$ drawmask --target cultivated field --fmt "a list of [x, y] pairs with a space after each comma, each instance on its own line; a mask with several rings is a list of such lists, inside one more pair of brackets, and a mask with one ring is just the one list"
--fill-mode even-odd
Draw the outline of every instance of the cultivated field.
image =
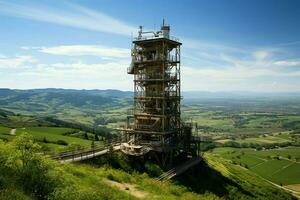
[[256, 173], [262, 177], [275, 183], [281, 185], [289, 185], [300, 184], [300, 147], [289, 147], [276, 149], [266, 150], [262, 150], [258, 151], [254, 149], [248, 148], [237, 148], [224, 147], [220, 148], [214, 148], [213, 153], [220, 155], [236, 164], [240, 165]]

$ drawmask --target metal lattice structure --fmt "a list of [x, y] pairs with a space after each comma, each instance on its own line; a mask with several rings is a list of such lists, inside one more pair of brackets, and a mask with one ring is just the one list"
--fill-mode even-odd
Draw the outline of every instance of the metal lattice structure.
[[[188, 151], [190, 147], [191, 128], [184, 125], [181, 121], [181, 116], [180, 103], [181, 99], [180, 78], [180, 50], [181, 44], [178, 39], [170, 36], [170, 26], [163, 23], [160, 31], [154, 32], [143, 32], [142, 27], [140, 28], [138, 37], [133, 40], [131, 53], [132, 61], [130, 66], [127, 70], [128, 74], [134, 75], [134, 107], [128, 116], [126, 126], [119, 128], [123, 133], [123, 143], [120, 148], [126, 154], [139, 156], [148, 153], [149, 151], [162, 153], [164, 157], [168, 157], [172, 159], [174, 153], [181, 151]], [[162, 158], [164, 161], [168, 158]]]

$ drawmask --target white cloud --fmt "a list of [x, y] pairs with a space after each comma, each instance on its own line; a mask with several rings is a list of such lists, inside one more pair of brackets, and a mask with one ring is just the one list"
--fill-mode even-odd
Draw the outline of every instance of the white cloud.
[[[56, 63], [44, 66], [47, 68], [45, 70], [52, 73], [56, 75], [60, 73], [63, 73], [63, 74], [68, 76], [68, 74], [73, 73], [70, 75], [79, 74], [77, 75], [102, 76], [100, 77], [107, 79], [105, 78], [113, 77], [117, 78], [122, 74], [126, 76], [126, 67], [129, 63], [119, 62], [112, 62], [104, 63], [98, 64], [100, 63], [89, 64], [82, 62], [77, 62], [73, 63]], [[65, 71], [67, 74], [64, 73]]]
[[41, 52], [54, 55], [75, 56], [86, 56], [84, 55], [92, 56], [105, 57], [122, 58], [126, 58], [130, 56], [130, 51], [129, 49], [121, 48], [116, 48], [99, 45], [64, 45], [62, 46], [46, 47], [42, 47], [34, 48]]
[[277, 61], [273, 62], [274, 65], [279, 66], [288, 67], [292, 66], [296, 66], [300, 65], [300, 61], [286, 60], [279, 60], [281, 61]]
[[137, 28], [126, 23], [122, 21], [106, 15], [101, 12], [82, 7], [78, 5], [71, 4], [67, 4], [63, 9], [55, 9], [51, 7], [40, 6], [36, 5], [30, 5], [27, 3], [14, 3], [6, 1], [0, 1], [0, 14], [5, 15], [16, 17], [29, 19], [37, 21], [47, 22], [62, 25], [79, 28], [96, 31], [124, 35], [130, 36], [131, 32], [136, 31]]
[[254, 79], [260, 77], [299, 77], [300, 75], [300, 71], [288, 72], [283, 72], [275, 71], [271, 69], [256, 67], [251, 67], [242, 66], [238, 67], [231, 67], [224, 69], [198, 69], [190, 67], [182, 67], [182, 76], [186, 76], [187, 80], [190, 77], [194, 77], [194, 78], [198, 77], [200, 79], [201, 77], [210, 78], [213, 82], [214, 80], [233, 81], [242, 81], [246, 79]]
[[224, 69], [200, 69], [189, 67], [182, 66], [182, 89], [186, 91], [187, 90], [193, 90], [216, 91], [250, 91], [263, 92], [267, 91], [271, 92], [294, 91], [299, 91], [298, 82], [292, 81], [290, 83], [289, 79], [299, 80], [300, 76], [300, 71], [290, 72], [278, 72], [271, 69], [266, 69], [252, 68], [242, 67], [238, 68], [232, 67]]
[[24, 55], [22, 56], [8, 57], [4, 55], [0, 55], [0, 68], [5, 68], [9, 69], [21, 67], [25, 65], [25, 64], [34, 63], [38, 61], [31, 56], [26, 56]]
[[[273, 61], [279, 57], [283, 57], [283, 50], [278, 48], [264, 47], [266, 48], [258, 48], [250, 47], [243, 49], [225, 45], [199, 41], [197, 40], [190, 40], [186, 39], [188, 47], [192, 49], [192, 50], [187, 51], [182, 72], [183, 76], [186, 80], [191, 79], [195, 82], [201, 79], [205, 79], [207, 84], [211, 84], [222, 80], [225, 88], [226, 83], [230, 83], [241, 84], [241, 83], [251, 79], [254, 83], [261, 77], [299, 77], [300, 71], [294, 70], [288, 71], [279, 67], [280, 66], [294, 66], [299, 65], [300, 61], [296, 60], [292, 61], [288, 60]], [[189, 83], [192, 88], [193, 83]], [[185, 47], [185, 42], [182, 46]]]
[[[4, 77], [0, 82], [1, 87], [28, 88], [42, 88], [49, 87], [70, 88], [103, 89], [107, 88], [125, 90], [130, 90], [132, 83], [132, 76], [128, 75], [126, 71], [129, 62], [122, 60], [117, 61], [113, 61], [105, 63], [97, 63], [89, 64], [82, 61], [66, 63], [62, 63], [60, 62], [51, 64], [37, 63], [34, 67], [29, 70], [19, 70], [11, 76]], [[11, 81], [12, 77], [15, 81], [13, 84]]]
[[294, 86], [299, 83], [290, 83], [289, 80], [297, 80], [300, 76], [300, 70], [296, 68], [292, 70], [287, 70], [280, 66], [295, 66], [299, 64], [298, 59], [292, 60], [294, 61], [288, 60], [273, 61], [281, 57], [283, 57], [282, 50], [277, 48], [267, 48], [263, 49], [259, 48], [254, 48], [240, 51], [234, 48], [227, 48], [222, 45], [209, 45], [205, 48], [202, 46], [197, 46], [197, 42], [194, 42], [193, 50], [188, 52], [185, 63], [182, 67], [182, 85], [184, 90], [199, 90], [222, 91], [242, 90], [261, 91], [297, 91], [300, 89]]

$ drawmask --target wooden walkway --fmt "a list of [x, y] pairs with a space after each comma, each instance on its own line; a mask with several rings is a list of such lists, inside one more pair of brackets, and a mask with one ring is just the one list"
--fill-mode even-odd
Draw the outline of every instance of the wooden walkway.
[[174, 178], [174, 177], [179, 175], [186, 171], [192, 167], [200, 163], [202, 159], [201, 157], [197, 157], [197, 158], [188, 161], [180, 165], [179, 165], [164, 173], [160, 176], [159, 175], [158, 180], [162, 181], [164, 180], [168, 180]]
[[[100, 146], [102, 147], [89, 148], [85, 149], [65, 151], [60, 153], [59, 154], [50, 156], [50, 158], [60, 161], [62, 163], [78, 162], [107, 154], [110, 150], [110, 147], [108, 146]], [[113, 149], [115, 151], [121, 150], [120, 149], [120, 143], [112, 143]]]

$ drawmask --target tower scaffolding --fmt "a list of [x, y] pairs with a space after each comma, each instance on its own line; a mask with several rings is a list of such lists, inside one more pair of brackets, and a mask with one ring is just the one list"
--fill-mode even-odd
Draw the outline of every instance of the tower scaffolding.
[[132, 60], [130, 65], [127, 70], [127, 73], [133, 75], [134, 79], [134, 107], [131, 113], [127, 117], [127, 125], [118, 128], [122, 133], [122, 142], [121, 149], [124, 154], [135, 156], [143, 156], [151, 151], [163, 165], [171, 161], [173, 157], [183, 152], [187, 153], [191, 152], [192, 127], [182, 123], [180, 106], [181, 96], [181, 92], [180, 55], [180, 48], [182, 44], [177, 38], [170, 36], [170, 26], [163, 22], [160, 31], [154, 32], [144, 32], [141, 25], [138, 36], [132, 42], [131, 56]]

